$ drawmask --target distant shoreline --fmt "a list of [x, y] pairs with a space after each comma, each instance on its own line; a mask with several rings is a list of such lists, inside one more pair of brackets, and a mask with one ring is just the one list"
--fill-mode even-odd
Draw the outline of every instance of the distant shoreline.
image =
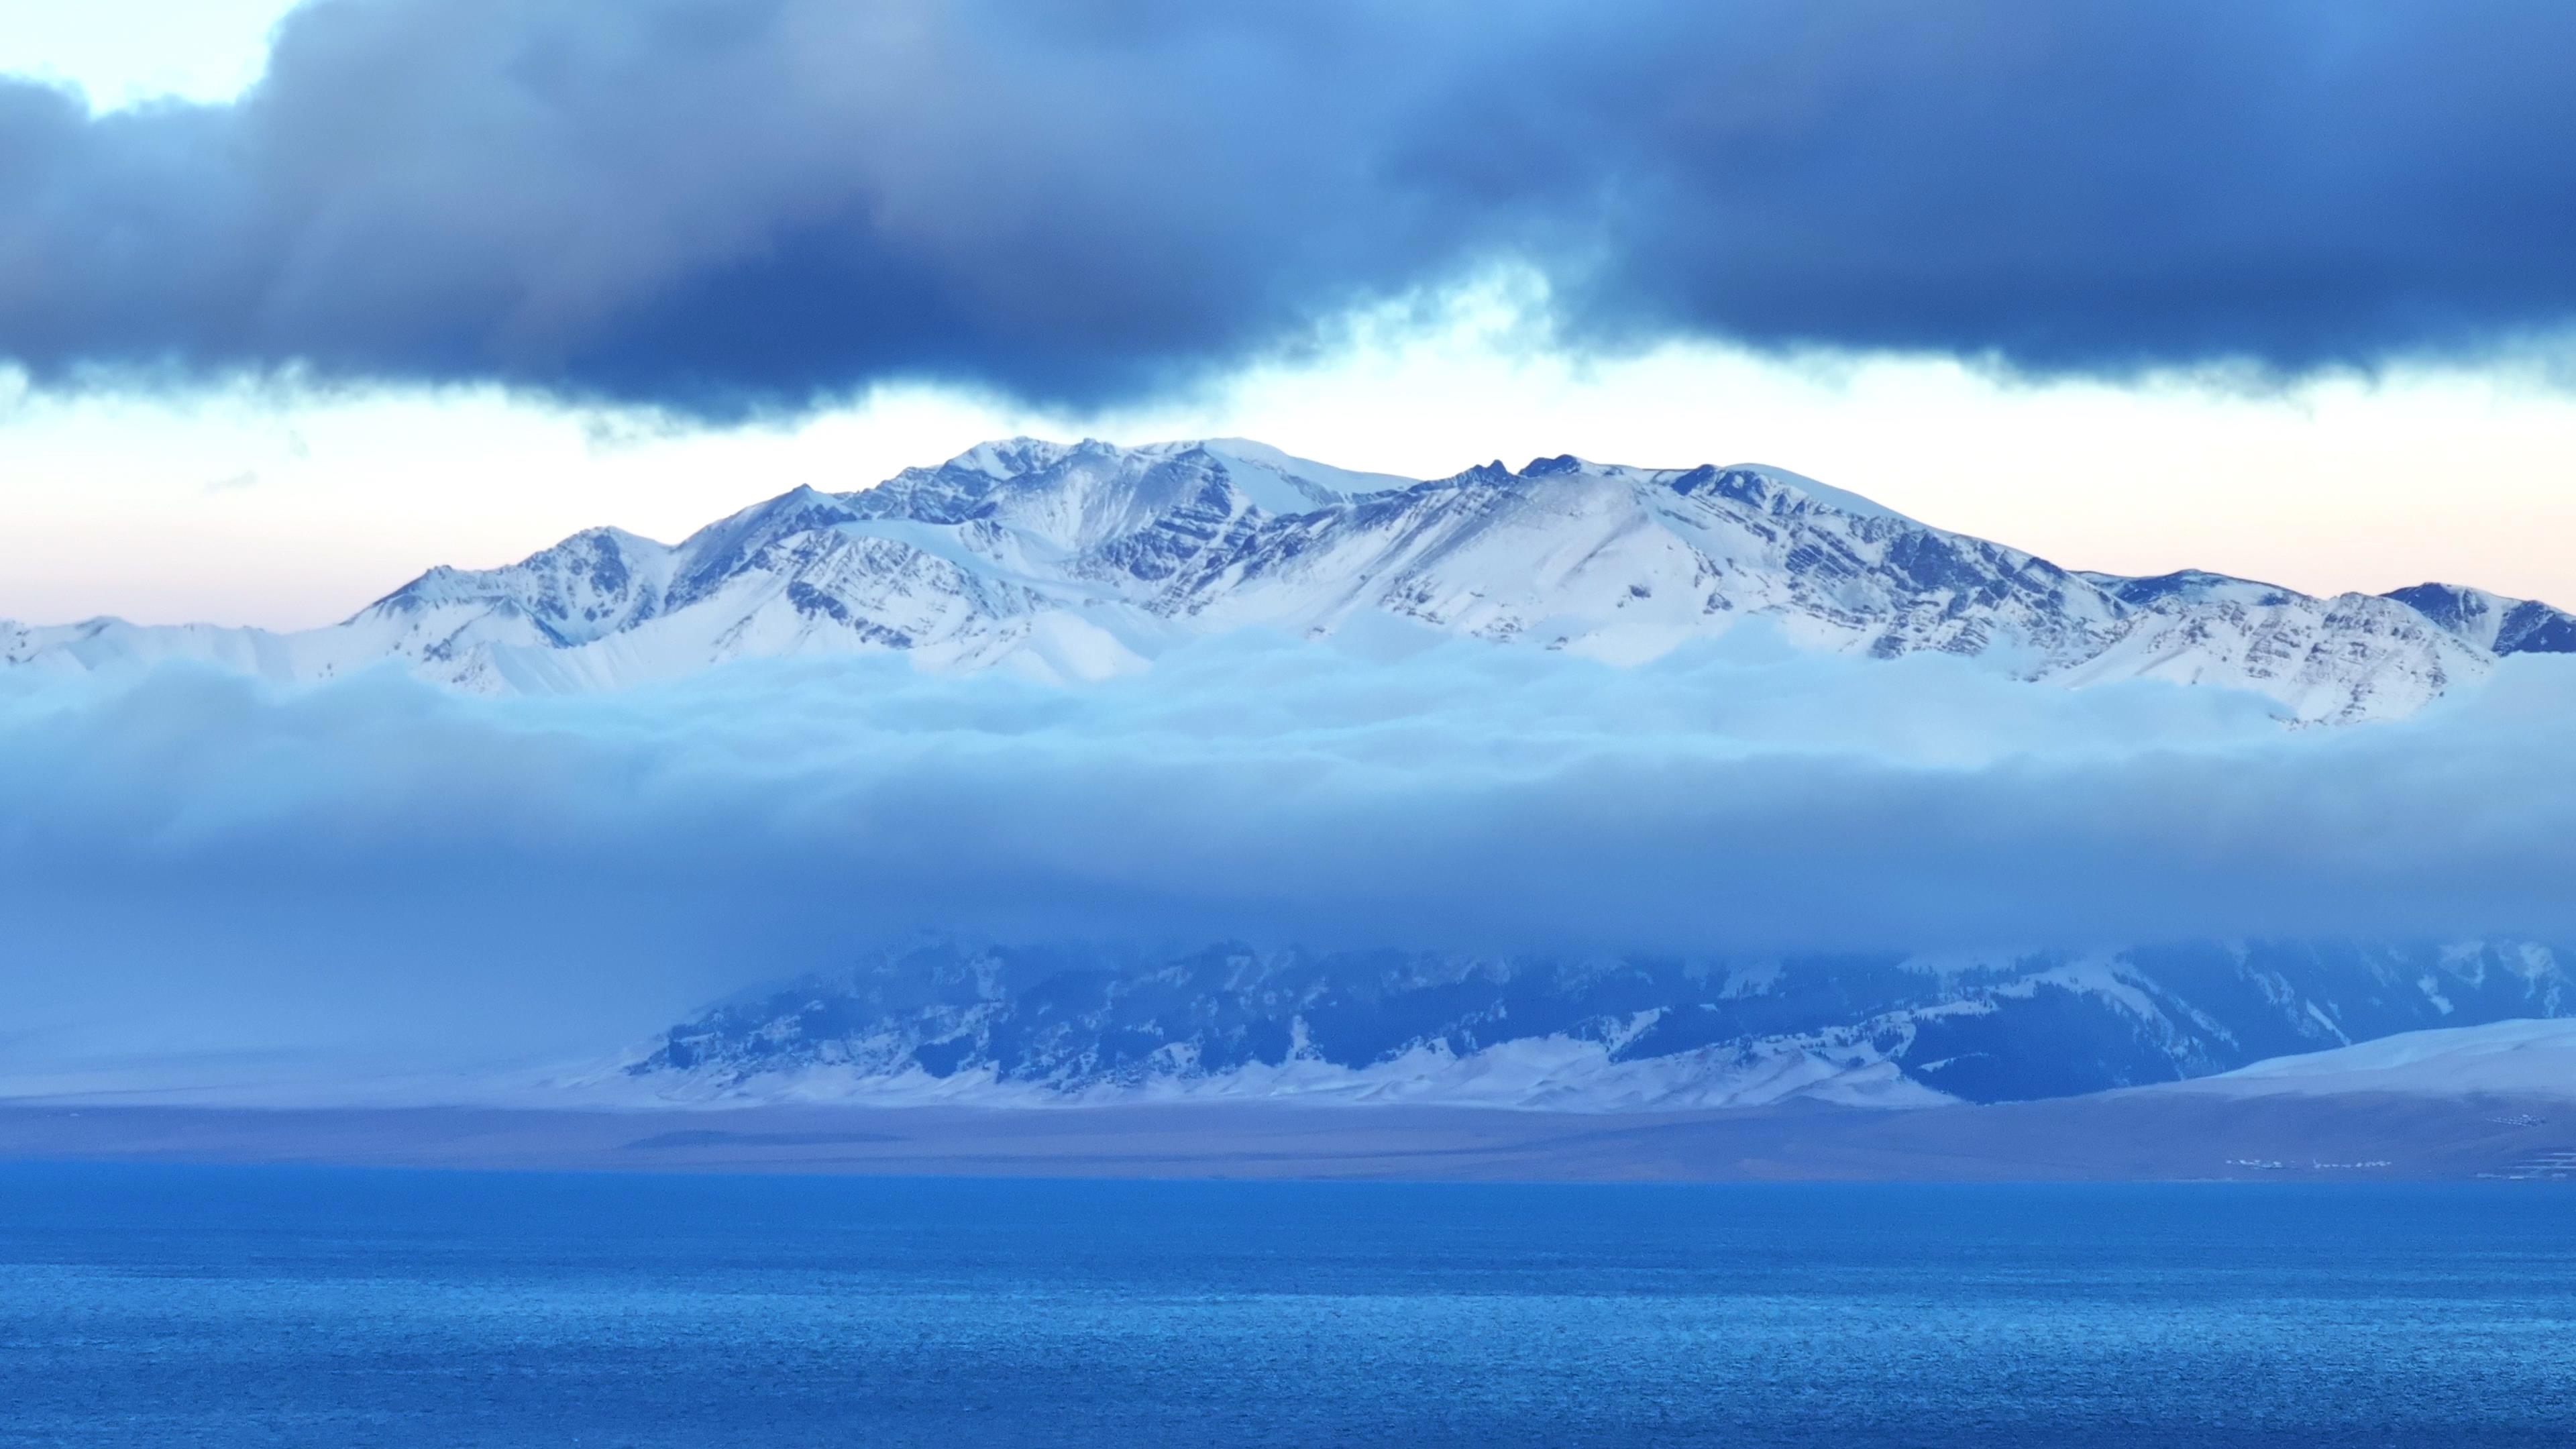
[[1722, 1112], [1581, 1115], [1463, 1108], [1226, 1103], [1009, 1110], [932, 1107], [761, 1106], [736, 1109], [246, 1108], [0, 1103], [0, 1160], [342, 1165], [424, 1168], [823, 1174], [1456, 1181], [2406, 1181], [2576, 1177], [2576, 1117], [2568, 1102], [2512, 1096], [2431, 1097], [2393, 1094], [2239, 1096], [2155, 1089], [2038, 1102], [1889, 1112], [1802, 1105]]

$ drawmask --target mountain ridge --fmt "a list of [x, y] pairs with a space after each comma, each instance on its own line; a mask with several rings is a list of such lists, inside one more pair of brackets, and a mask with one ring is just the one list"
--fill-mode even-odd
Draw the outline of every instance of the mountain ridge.
[[1277, 949], [1225, 943], [1189, 950], [1065, 943], [998, 947], [941, 937], [876, 952], [848, 971], [742, 992], [671, 1028], [593, 1085], [622, 1084], [646, 1101], [921, 1103], [1016, 1106], [1172, 1100], [1296, 1100], [1374, 1104], [1417, 1102], [1576, 1112], [1703, 1110], [1804, 1101], [1892, 1108], [2029, 1100], [2202, 1079], [2254, 1064], [2420, 1031], [2576, 1013], [2576, 978], [2566, 951], [2515, 941], [2411, 947], [2285, 942], [2202, 943], [2102, 951], [1742, 959]]
[[1121, 446], [1014, 437], [842, 494], [802, 485], [724, 517], [669, 545], [611, 527], [587, 529], [499, 569], [431, 569], [335, 625], [292, 633], [101, 620], [47, 627], [0, 623], [0, 664], [75, 672], [174, 657], [204, 660], [291, 682], [324, 679], [389, 660], [444, 684], [493, 694], [618, 688], [750, 656], [897, 649], [934, 668], [1005, 668], [1067, 682], [1132, 672], [1187, 638], [1250, 625], [1321, 637], [1378, 614], [1439, 631], [1636, 662], [1758, 616], [1803, 648], [1872, 658], [1932, 650], [1982, 661], [2020, 678], [2077, 686], [2140, 677], [2260, 691], [2294, 721], [2339, 723], [2406, 714], [2518, 652], [2576, 652], [2576, 617], [2545, 604], [2448, 584], [2326, 597], [2193, 569], [2144, 579], [2069, 569], [2011, 546], [1937, 528], [1784, 469], [1748, 464], [1649, 469], [1546, 456], [1515, 470], [1497, 461], [1427, 481], [1349, 472], [1238, 438]]

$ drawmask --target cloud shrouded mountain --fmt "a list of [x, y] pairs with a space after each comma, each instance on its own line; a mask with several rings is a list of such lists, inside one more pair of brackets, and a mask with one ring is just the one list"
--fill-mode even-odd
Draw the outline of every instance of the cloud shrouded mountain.
[[[1883, 1101], [1905, 1081], [1960, 1096], [2022, 1096], [2147, 1080], [2413, 1027], [2565, 1010], [2569, 905], [2576, 799], [2563, 766], [2576, 674], [2565, 655], [2507, 658], [2487, 683], [2391, 723], [2289, 732], [2253, 696], [2132, 681], [2076, 691], [2031, 686], [1936, 652], [1880, 661], [1698, 644], [1634, 667], [1462, 640], [1381, 661], [1333, 645], [1237, 637], [1186, 644], [1142, 674], [1070, 689], [995, 673], [926, 674], [890, 654], [740, 663], [635, 691], [477, 698], [386, 671], [286, 688], [199, 666], [59, 678], [0, 673], [0, 997], [7, 1005], [6, 1087], [379, 1072], [600, 1057], [685, 1019], [665, 1075], [614, 1079], [621, 1090], [794, 1095], [873, 1063], [969, 1088], [987, 1068], [1011, 1073], [1010, 1092], [1110, 1088], [1256, 1064], [1302, 1089], [1557, 1106], [1752, 1101], [1788, 1088]], [[839, 966], [926, 928], [994, 941], [1007, 970], [934, 972], [851, 988]], [[704, 1001], [808, 972], [826, 977], [695, 1019]]]
[[1633, 663], [1749, 624], [1800, 649], [1885, 659], [1923, 651], [1963, 657], [2010, 677], [2082, 686], [2140, 678], [2254, 690], [2300, 721], [2343, 722], [2404, 714], [2487, 673], [2501, 655], [2576, 647], [2576, 620], [2550, 606], [2435, 584], [2389, 596], [2314, 597], [2271, 585], [2193, 571], [2146, 579], [2073, 572], [2006, 546], [1936, 529], [1797, 475], [1762, 467], [1640, 469], [1552, 457], [1513, 471], [1496, 462], [1429, 482], [1350, 473], [1241, 440], [1120, 447], [1010, 439], [848, 494], [800, 488], [721, 520], [672, 547], [613, 529], [590, 530], [505, 569], [432, 571], [338, 626], [296, 634], [100, 622], [43, 628], [0, 623], [0, 664], [60, 672], [169, 657], [217, 660], [281, 680], [317, 680], [397, 659], [429, 678], [489, 693], [633, 686], [744, 657], [893, 650], [944, 668], [1006, 667], [1047, 679], [1095, 679], [1137, 670], [1187, 640], [1250, 626], [1386, 649], [1448, 634]]
[[806, 405], [888, 377], [951, 379], [1078, 405], [1156, 392], [1273, 348], [1298, 346], [1355, 304], [1413, 298], [1501, 263], [1538, 272], [1564, 337], [1579, 347], [1714, 336], [1765, 346], [1928, 349], [2059, 371], [2240, 359], [2291, 371], [2505, 343], [2576, 316], [2576, 172], [2556, 138], [2576, 123], [2559, 58], [2576, 50], [2576, 13], [2540, 0], [2109, 4], [1614, 0], [1395, 5], [1329, 0], [1059, 6], [922, 0], [314, 0], [279, 26], [264, 80], [236, 102], [90, 114], [77, 97], [17, 79], [0, 83], [0, 354], [53, 384], [134, 368], [157, 377], [296, 367], [326, 379], [477, 380], [717, 414]]
[[[721, 1089], [761, 1062], [827, 1076], [861, 1058], [1096, 1087], [1154, 1057], [1303, 1073], [1304, 1086], [1563, 1104], [1576, 1076], [1593, 1103], [1757, 1100], [1768, 1090], [2019, 1095], [2226, 1067], [2273, 1049], [2564, 1006], [2557, 942], [2575, 940], [2576, 798], [2563, 763], [2576, 674], [2556, 612], [2449, 586], [2325, 600], [2202, 573], [2141, 580], [2074, 572], [1771, 469], [1627, 469], [1561, 458], [1419, 482], [1346, 473], [1240, 441], [1124, 448], [1015, 440], [844, 495], [797, 489], [668, 545], [597, 530], [499, 571], [433, 571], [340, 626], [299, 635], [93, 623], [0, 632], [0, 919], [14, 1081], [42, 1064], [332, 1050], [424, 1063], [588, 1054], [659, 1031], [686, 1090]], [[924, 929], [996, 944], [992, 992], [870, 999], [866, 982], [770, 995], [671, 1033], [668, 1024], [744, 983], [804, 976]]]

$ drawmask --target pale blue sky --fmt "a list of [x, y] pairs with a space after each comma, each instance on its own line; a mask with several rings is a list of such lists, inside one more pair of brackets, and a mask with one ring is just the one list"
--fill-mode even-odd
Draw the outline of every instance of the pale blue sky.
[[257, 77], [265, 55], [265, 36], [270, 26], [292, 6], [293, 0], [0, 0], [0, 69], [79, 85], [100, 106], [119, 106], [172, 95], [201, 100], [222, 100], [235, 94]]

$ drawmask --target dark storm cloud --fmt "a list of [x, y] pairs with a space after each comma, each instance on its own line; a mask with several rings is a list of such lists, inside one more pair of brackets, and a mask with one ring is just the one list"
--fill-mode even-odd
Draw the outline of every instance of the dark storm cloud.
[[1980, 353], [2045, 372], [2229, 359], [2292, 370], [2491, 345], [2576, 313], [2576, 85], [2576, 7], [2508, 0], [2479, 3], [1799, 3], [1267, 0], [1221, 5], [799, 0], [318, 0], [283, 23], [266, 80], [238, 103], [102, 115], [32, 83], [0, 82], [0, 350], [45, 380], [304, 364], [325, 377], [486, 380], [716, 412], [807, 402], [885, 377], [944, 377], [1077, 404], [1143, 394], [1301, 337], [1351, 304], [1415, 295], [1504, 261], [1540, 269], [1572, 342], [1615, 347], [1676, 336]]

